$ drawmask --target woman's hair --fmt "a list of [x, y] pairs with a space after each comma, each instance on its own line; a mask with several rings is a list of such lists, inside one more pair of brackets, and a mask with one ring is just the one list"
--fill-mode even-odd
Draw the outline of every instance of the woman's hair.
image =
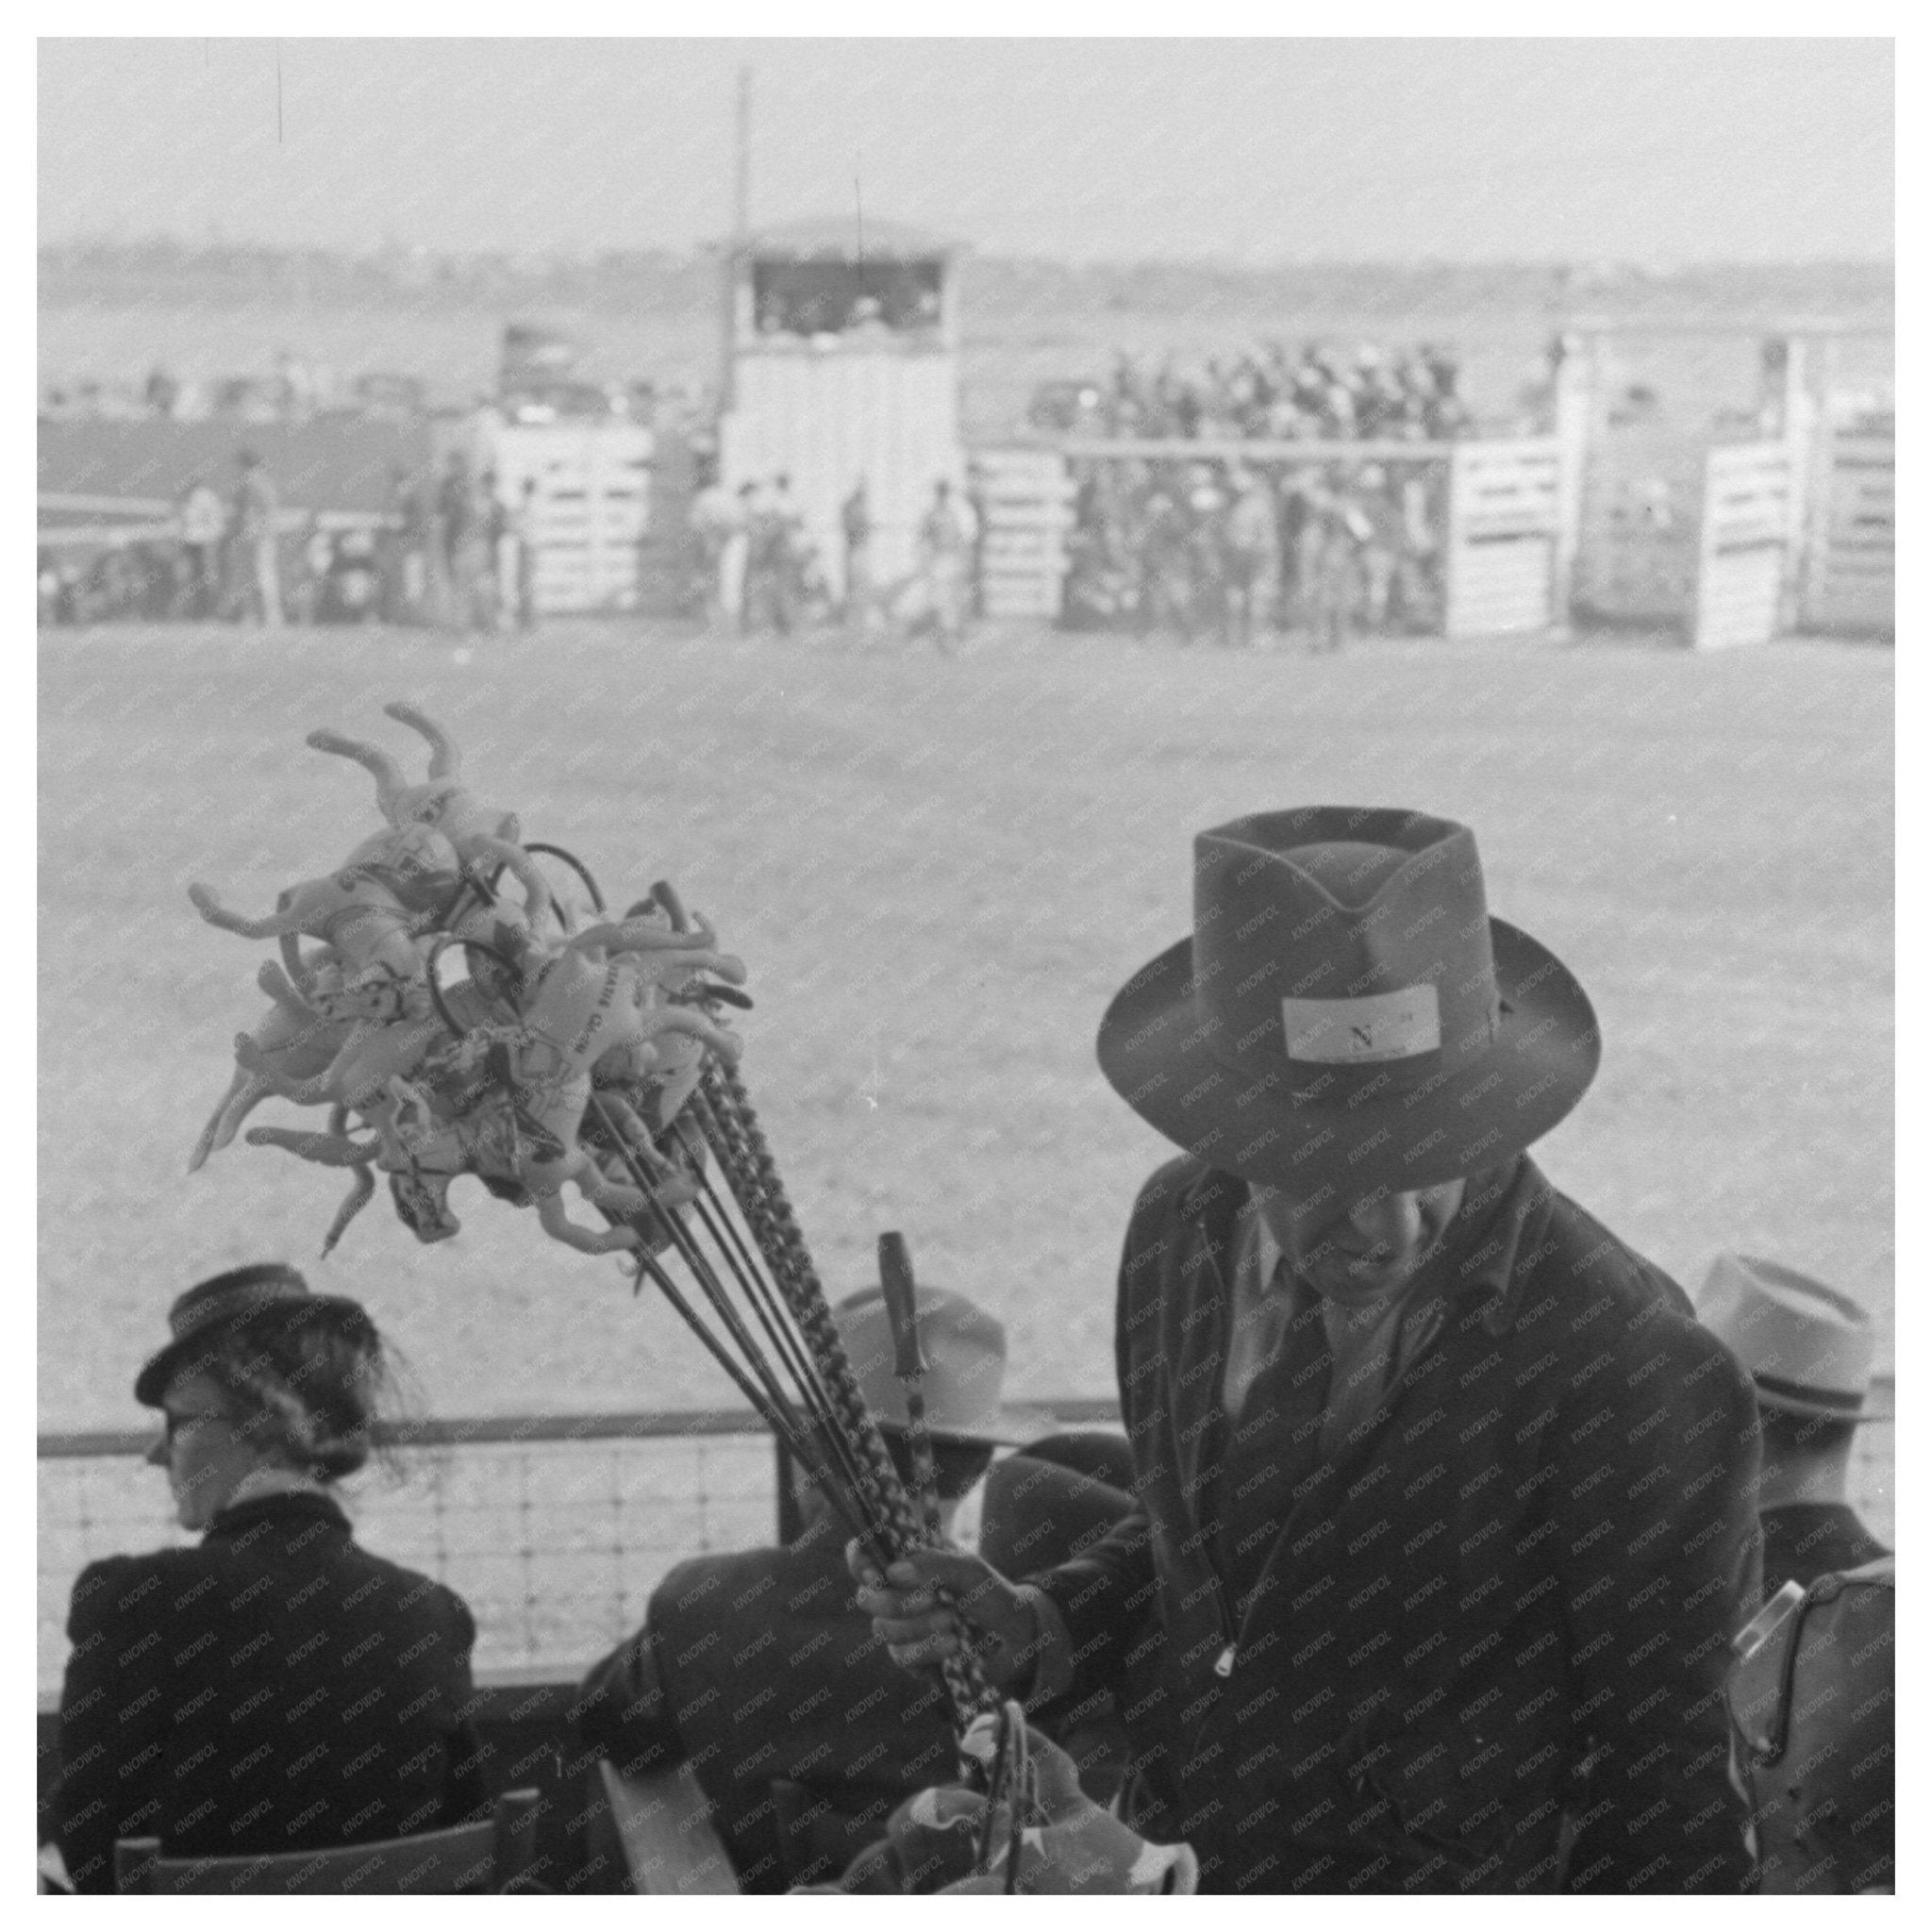
[[395, 1389], [380, 1334], [365, 1315], [358, 1321], [331, 1307], [291, 1309], [277, 1306], [226, 1330], [201, 1366], [229, 1399], [233, 1426], [253, 1448], [281, 1463], [328, 1481], [341, 1479], [361, 1468], [370, 1456], [374, 1427], [394, 1406]]

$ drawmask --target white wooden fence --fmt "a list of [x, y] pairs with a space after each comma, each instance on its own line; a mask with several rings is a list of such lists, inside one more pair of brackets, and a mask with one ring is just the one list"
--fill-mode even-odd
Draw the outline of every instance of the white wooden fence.
[[1559, 452], [1556, 440], [1540, 438], [1503, 442], [1470, 442], [1456, 445], [1449, 459], [1445, 633], [1452, 638], [1542, 630], [1557, 621], [1554, 604], [1559, 514]]
[[1073, 523], [1072, 460], [1241, 464], [1251, 467], [1428, 463], [1447, 471], [1447, 527], [1442, 533], [1446, 588], [1446, 633], [1454, 637], [1540, 631], [1554, 624], [1561, 493], [1559, 445], [1554, 437], [1491, 442], [1217, 441], [1213, 440], [1073, 439], [1050, 448], [978, 449], [972, 453], [983, 519], [982, 607], [986, 616], [1052, 618], [1060, 611], [1068, 563], [1065, 537]]
[[1894, 626], [1895, 563], [1894, 436], [1856, 422], [1832, 425], [1822, 434], [1819, 465], [1814, 480], [1809, 537], [1800, 593], [1800, 615], [1807, 629], [1891, 633]]
[[466, 420], [440, 441], [442, 449], [462, 447], [475, 469], [494, 468], [498, 499], [514, 508], [522, 503], [526, 479], [538, 485], [530, 502], [533, 606], [540, 615], [632, 611], [639, 607], [641, 551], [650, 524], [654, 438], [648, 427], [629, 423], [509, 424], [490, 410]]
[[1074, 489], [1066, 461], [1057, 451], [1021, 450], [981, 450], [973, 457], [974, 488], [981, 520], [979, 585], [982, 615], [991, 618], [1027, 618], [1050, 620], [1058, 617], [1068, 563], [1064, 538], [1072, 524]]
[[1705, 650], [1766, 642], [1781, 629], [1789, 551], [1794, 538], [1793, 486], [1796, 451], [1791, 441], [1776, 440], [1715, 447], [1707, 456], [1693, 601], [1687, 626], [1692, 647]]

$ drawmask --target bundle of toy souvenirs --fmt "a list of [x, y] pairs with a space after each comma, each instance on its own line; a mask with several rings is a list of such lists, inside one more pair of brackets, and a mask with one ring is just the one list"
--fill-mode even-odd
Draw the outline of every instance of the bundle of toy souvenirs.
[[[443, 1241], [459, 1231], [447, 1196], [458, 1176], [474, 1174], [496, 1199], [534, 1209], [550, 1236], [586, 1254], [623, 1253], [664, 1294], [883, 1565], [930, 1539], [867, 1409], [760, 1126], [737, 1072], [742, 1047], [724, 1015], [748, 1006], [743, 967], [662, 883], [613, 922], [590, 871], [560, 847], [523, 841], [516, 814], [482, 806], [461, 784], [457, 748], [423, 713], [399, 702], [385, 709], [429, 742], [428, 782], [410, 785], [383, 749], [322, 730], [308, 736], [311, 747], [356, 760], [374, 775], [384, 827], [356, 844], [338, 868], [283, 891], [271, 916], [244, 919], [198, 883], [189, 893], [209, 924], [280, 946], [258, 975], [270, 1008], [237, 1042], [235, 1077], [194, 1149], [190, 1171], [230, 1143], [257, 1104], [273, 1095], [327, 1112], [323, 1128], [251, 1127], [245, 1139], [354, 1175], [324, 1242], [328, 1253], [386, 1175], [397, 1213], [422, 1241]], [[919, 1372], [910, 1275], [899, 1247], [884, 1269], [911, 1393]], [[970, 1657], [947, 1668], [959, 1730], [996, 1703]], [[601, 1218], [596, 1226], [574, 1218], [564, 1201], [569, 1187]]]

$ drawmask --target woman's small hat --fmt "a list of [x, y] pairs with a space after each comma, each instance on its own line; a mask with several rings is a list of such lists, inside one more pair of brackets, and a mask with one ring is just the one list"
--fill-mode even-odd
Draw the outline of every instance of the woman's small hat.
[[197, 1372], [215, 1357], [223, 1339], [270, 1310], [335, 1317], [355, 1339], [375, 1341], [375, 1327], [361, 1305], [346, 1297], [315, 1295], [298, 1271], [283, 1263], [261, 1263], [230, 1270], [200, 1282], [177, 1298], [168, 1312], [172, 1340], [145, 1362], [135, 1382], [135, 1399], [144, 1406], [159, 1407], [168, 1386], [181, 1374]]
[[[926, 1370], [921, 1384], [926, 1427], [935, 1438], [1002, 1444], [1017, 1442], [1001, 1407], [1007, 1351], [1004, 1325], [963, 1294], [922, 1284], [917, 1291], [916, 1324]], [[833, 1311], [835, 1324], [872, 1416], [880, 1426], [904, 1430], [908, 1424], [907, 1387], [896, 1372], [896, 1355], [891, 1325], [881, 1288], [872, 1287], [844, 1299]]]
[[1699, 1322], [1721, 1341], [1753, 1377], [1760, 1407], [1808, 1418], [1836, 1418], [1854, 1423], [1890, 1420], [1890, 1416], [1868, 1409], [1876, 1343], [1874, 1328], [1866, 1310], [1857, 1301], [1795, 1270], [1768, 1260], [1724, 1252], [1715, 1259], [1696, 1303]]

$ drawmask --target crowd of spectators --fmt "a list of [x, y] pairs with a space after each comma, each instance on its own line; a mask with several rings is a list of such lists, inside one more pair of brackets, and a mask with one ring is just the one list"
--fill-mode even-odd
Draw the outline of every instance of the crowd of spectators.
[[[1445, 486], [1439, 462], [1184, 459], [1177, 457], [1079, 461], [1063, 618], [1074, 627], [1127, 629], [1243, 645], [1270, 632], [1306, 632], [1315, 648], [1336, 648], [1352, 630], [1432, 631], [1442, 617]], [[1169, 356], [1151, 365], [1120, 351], [1106, 381], [1049, 384], [1035, 395], [1032, 426], [1070, 437], [1185, 441], [1442, 442], [1472, 433], [1454, 351], [1426, 341], [1398, 351], [1366, 343], [1350, 352], [1309, 341], [1294, 351], [1279, 341], [1187, 368]]]
[[1037, 394], [1032, 413], [1034, 426], [1064, 434], [1151, 439], [1350, 440], [1449, 440], [1470, 432], [1472, 421], [1457, 393], [1459, 365], [1453, 351], [1425, 342], [1398, 352], [1365, 343], [1351, 354], [1310, 341], [1294, 353], [1276, 341], [1224, 358], [1211, 357], [1199, 366], [1185, 369], [1169, 356], [1151, 367], [1121, 350], [1106, 381], [1052, 384]]
[[1303, 634], [1314, 648], [1336, 648], [1357, 632], [1425, 634], [1440, 628], [1443, 610], [1446, 478], [1440, 461], [1282, 463], [1091, 458], [1078, 460], [1062, 618], [1071, 628], [1124, 630], [1245, 647], [1274, 634]]

